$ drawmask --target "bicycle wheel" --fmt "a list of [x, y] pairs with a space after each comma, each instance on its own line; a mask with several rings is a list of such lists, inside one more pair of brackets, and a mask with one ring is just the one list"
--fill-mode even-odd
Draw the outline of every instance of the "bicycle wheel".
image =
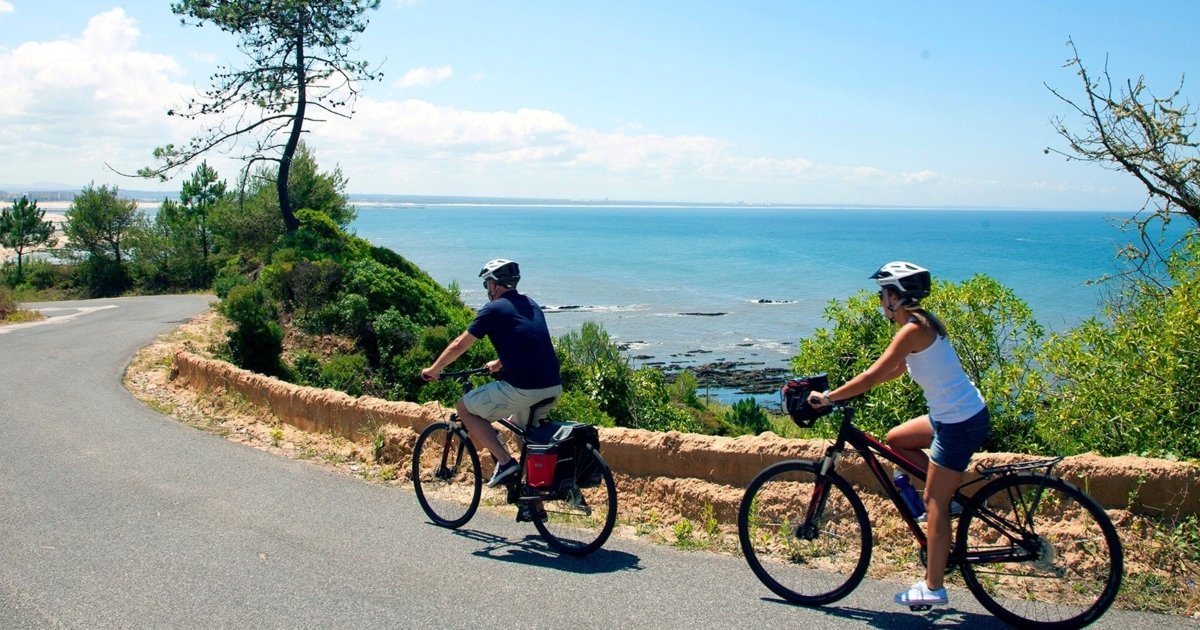
[[550, 546], [563, 553], [579, 556], [590, 554], [600, 548], [608, 538], [614, 527], [617, 514], [617, 495], [615, 483], [610, 469], [597, 450], [589, 446], [579, 449], [576, 459], [576, 479], [594, 478], [594, 473], [598, 471], [602, 481], [596, 487], [580, 488], [575, 484], [543, 502], [547, 518], [533, 521], [537, 530]]
[[827, 604], [845, 597], [861, 582], [867, 570], [872, 550], [872, 533], [866, 509], [852, 486], [837, 474], [819, 476], [815, 464], [807, 461], [784, 461], [768, 467], [751, 482], [744, 495], [738, 513], [738, 533], [742, 551], [753, 572], [771, 591], [793, 603], [812, 606]]
[[412, 459], [412, 478], [417, 498], [421, 507], [434, 523], [444, 527], [457, 528], [471, 519], [479, 505], [482, 485], [479, 457], [472, 443], [463, 434], [449, 429], [449, 424], [445, 422], [433, 423], [423, 430], [415, 443]]
[[961, 567], [965, 583], [982, 605], [1004, 622], [1020, 627], [1041, 628], [1079, 628], [1095, 621], [1110, 607], [1118, 591], [1123, 573], [1123, 552], [1117, 531], [1100, 505], [1075, 486], [1058, 478], [1036, 475], [1009, 475], [993, 481], [979, 491], [961, 518], [955, 548], [966, 557]]

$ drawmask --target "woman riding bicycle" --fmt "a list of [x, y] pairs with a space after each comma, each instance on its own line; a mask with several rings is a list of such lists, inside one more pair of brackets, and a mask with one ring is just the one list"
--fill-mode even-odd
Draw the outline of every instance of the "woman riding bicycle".
[[[951, 497], [960, 484], [970, 458], [988, 437], [990, 418], [986, 404], [976, 386], [970, 381], [949, 341], [945, 327], [935, 316], [922, 308], [920, 301], [931, 292], [931, 276], [929, 271], [911, 263], [897, 261], [886, 264], [871, 276], [881, 287], [879, 294], [883, 316], [899, 326], [885, 353], [866, 370], [836, 389], [810, 394], [809, 402], [816, 408], [862, 394], [878, 385], [900, 377], [906, 371], [922, 388], [929, 407], [929, 414], [914, 418], [892, 429], [887, 436], [888, 444], [915, 464], [928, 469], [924, 498], [928, 528], [928, 559], [925, 578], [895, 597], [896, 603], [905, 606], [943, 605], [949, 603], [943, 580], [951, 542]], [[921, 450], [930, 447], [930, 456]]]

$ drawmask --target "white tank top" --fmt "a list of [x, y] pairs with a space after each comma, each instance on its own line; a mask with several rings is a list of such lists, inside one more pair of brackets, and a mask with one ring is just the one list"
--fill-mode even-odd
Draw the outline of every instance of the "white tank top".
[[965, 373], [953, 348], [946, 338], [937, 336], [932, 344], [922, 351], [909, 354], [906, 361], [909, 374], [922, 388], [929, 407], [931, 419], [944, 423], [955, 423], [965, 421], [984, 409], [986, 404], [981, 394]]

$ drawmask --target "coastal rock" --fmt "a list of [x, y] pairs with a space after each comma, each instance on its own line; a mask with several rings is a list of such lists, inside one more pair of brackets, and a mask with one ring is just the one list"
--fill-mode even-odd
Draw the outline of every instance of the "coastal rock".
[[[791, 374], [790, 370], [783, 368], [753, 367], [763, 365], [761, 363], [721, 361], [688, 368], [701, 386], [736, 389], [740, 392], [750, 394], [762, 394], [775, 392]], [[667, 379], [672, 381], [683, 370], [677, 369], [666, 372]]]

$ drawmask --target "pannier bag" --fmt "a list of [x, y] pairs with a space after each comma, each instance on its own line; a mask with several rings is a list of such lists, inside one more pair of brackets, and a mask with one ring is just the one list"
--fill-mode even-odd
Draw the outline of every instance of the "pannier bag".
[[603, 482], [599, 468], [577, 471], [576, 463], [579, 451], [589, 445], [599, 451], [598, 432], [594, 426], [582, 423], [568, 422], [549, 422], [541, 425], [527, 436], [527, 479], [530, 486], [541, 489], [557, 490], [573, 482], [581, 488], [594, 487]]
[[832, 406], [826, 406], [815, 410], [808, 401], [809, 396], [813, 391], [822, 392], [828, 390], [828, 383], [827, 374], [822, 373], [810, 376], [797, 377], [786, 382], [781, 389], [782, 405], [794, 422], [802, 428], [811, 428], [817, 419], [828, 414], [832, 411]]

